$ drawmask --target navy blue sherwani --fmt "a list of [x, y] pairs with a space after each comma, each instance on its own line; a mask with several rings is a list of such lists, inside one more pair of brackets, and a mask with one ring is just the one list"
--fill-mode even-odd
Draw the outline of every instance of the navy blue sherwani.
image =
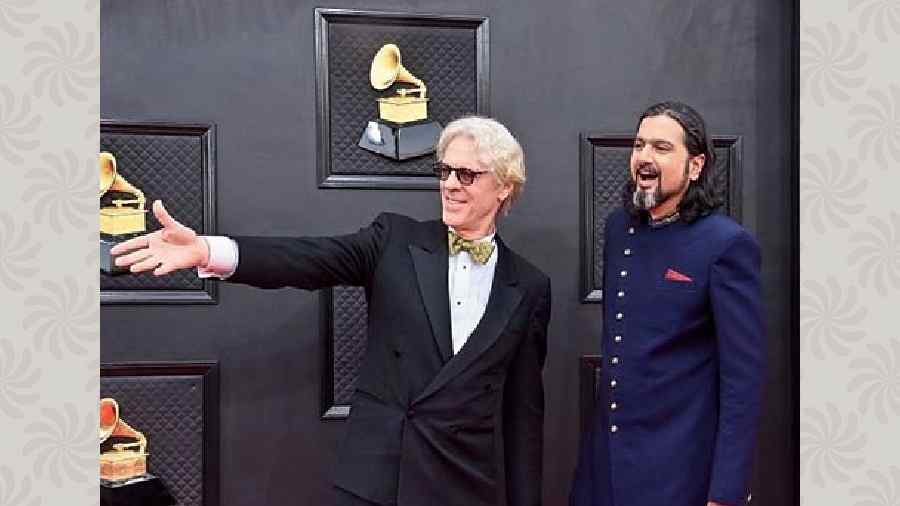
[[730, 218], [716, 214], [702, 217], [690, 224], [679, 222], [654, 227], [628, 215], [622, 208], [610, 215], [605, 226], [602, 353], [602, 380], [597, 398], [596, 420], [589, 432], [584, 434], [571, 499], [572, 506], [705, 506], [708, 499], [734, 506], [746, 500], [759, 417], [761, 388], [764, 377], [765, 341], [761, 315], [759, 246], [752, 236]]

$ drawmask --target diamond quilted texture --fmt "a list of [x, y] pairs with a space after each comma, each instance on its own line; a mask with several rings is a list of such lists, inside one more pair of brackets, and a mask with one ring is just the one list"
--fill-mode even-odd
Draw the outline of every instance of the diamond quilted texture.
[[604, 231], [605, 222], [608, 215], [622, 204], [622, 190], [628, 179], [628, 167], [631, 151], [629, 147], [618, 145], [595, 145], [593, 151], [593, 194], [592, 211], [594, 227], [592, 240], [593, 250], [593, 271], [591, 275], [592, 287], [601, 290], [603, 264], [602, 259], [603, 246], [605, 242]]
[[728, 214], [733, 215], [735, 210], [732, 205], [731, 197], [732, 190], [730, 182], [732, 167], [731, 168], [730, 146], [715, 146], [714, 150], [716, 157], [714, 177], [715, 181], [720, 193], [719, 194], [723, 201], [722, 209]]
[[117, 400], [120, 406], [122, 419], [135, 429], [145, 434], [148, 440], [148, 471], [161, 479], [181, 506], [203, 506], [203, 379], [198, 376], [113, 376], [101, 378], [101, 397], [111, 397]]
[[359, 370], [366, 349], [367, 335], [367, 305], [364, 288], [358, 287], [340, 286], [333, 288], [332, 303], [333, 325], [334, 333], [332, 337], [333, 355], [332, 367], [333, 371], [333, 405], [349, 405], [355, 388]]
[[424, 157], [399, 163], [359, 148], [357, 144], [361, 133], [369, 121], [378, 119], [377, 97], [394, 95], [396, 86], [383, 91], [374, 90], [369, 83], [369, 72], [372, 59], [380, 47], [387, 43], [395, 43], [400, 48], [402, 63], [409, 71], [426, 83], [430, 100], [428, 104], [429, 118], [444, 125], [461, 114], [477, 112], [476, 59], [475, 28], [420, 26], [380, 25], [346, 23], [332, 23], [329, 29], [328, 41], [331, 150], [331, 174], [431, 176], [431, 157]]
[[[153, 200], [161, 199], [165, 202], [167, 210], [182, 223], [203, 234], [203, 148], [200, 136], [105, 133], [101, 135], [101, 150], [109, 151], [116, 157], [118, 170], [121, 175], [144, 193], [147, 199], [148, 209]], [[193, 272], [181, 271], [168, 276], [156, 277], [149, 273], [113, 277], [100, 274], [101, 290], [139, 289], [148, 290], [203, 290], [203, 282]], [[158, 230], [160, 226], [152, 212], [147, 212], [147, 231]]]

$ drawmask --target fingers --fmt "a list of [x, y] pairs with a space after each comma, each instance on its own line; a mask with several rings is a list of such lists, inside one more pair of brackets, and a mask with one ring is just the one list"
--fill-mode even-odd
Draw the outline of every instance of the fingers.
[[154, 200], [152, 207], [155, 216], [160, 223], [165, 228], [176, 228], [182, 225], [174, 219], [166, 210], [161, 200]]
[[138, 273], [157, 268], [162, 262], [156, 257], [151, 255], [147, 258], [139, 262], [135, 263], [131, 265], [130, 270], [133, 273]]
[[129, 266], [146, 259], [152, 255], [150, 248], [144, 248], [128, 254], [120, 256], [115, 258], [115, 263], [117, 266], [124, 267]]
[[116, 245], [109, 250], [112, 255], [120, 255], [139, 248], [146, 248], [149, 243], [149, 235], [143, 235], [123, 242]]
[[159, 256], [153, 254], [148, 247], [146, 248], [115, 259], [116, 266], [124, 267], [131, 266], [129, 270], [133, 273], [144, 272], [153, 269], [154, 276], [162, 276], [180, 269], [174, 262], [161, 260]]

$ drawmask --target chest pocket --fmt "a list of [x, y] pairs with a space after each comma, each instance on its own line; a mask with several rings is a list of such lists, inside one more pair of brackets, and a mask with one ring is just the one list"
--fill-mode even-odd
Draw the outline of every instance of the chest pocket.
[[706, 291], [708, 284], [708, 276], [709, 266], [704, 260], [704, 256], [701, 252], [692, 249], [680, 255], [668, 255], [664, 258], [656, 258], [650, 263], [651, 275], [654, 287], [662, 292], [668, 291], [685, 293]]
[[675, 332], [680, 328], [706, 318], [708, 301], [708, 270], [698, 262], [659, 261], [652, 266], [651, 303], [657, 318], [651, 318], [651, 325], [656, 331]]

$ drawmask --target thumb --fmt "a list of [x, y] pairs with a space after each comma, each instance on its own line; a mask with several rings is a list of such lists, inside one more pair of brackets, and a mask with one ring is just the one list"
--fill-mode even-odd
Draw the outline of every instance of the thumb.
[[164, 229], [178, 228], [180, 225], [166, 210], [161, 200], [155, 200], [152, 205], [153, 213]]

